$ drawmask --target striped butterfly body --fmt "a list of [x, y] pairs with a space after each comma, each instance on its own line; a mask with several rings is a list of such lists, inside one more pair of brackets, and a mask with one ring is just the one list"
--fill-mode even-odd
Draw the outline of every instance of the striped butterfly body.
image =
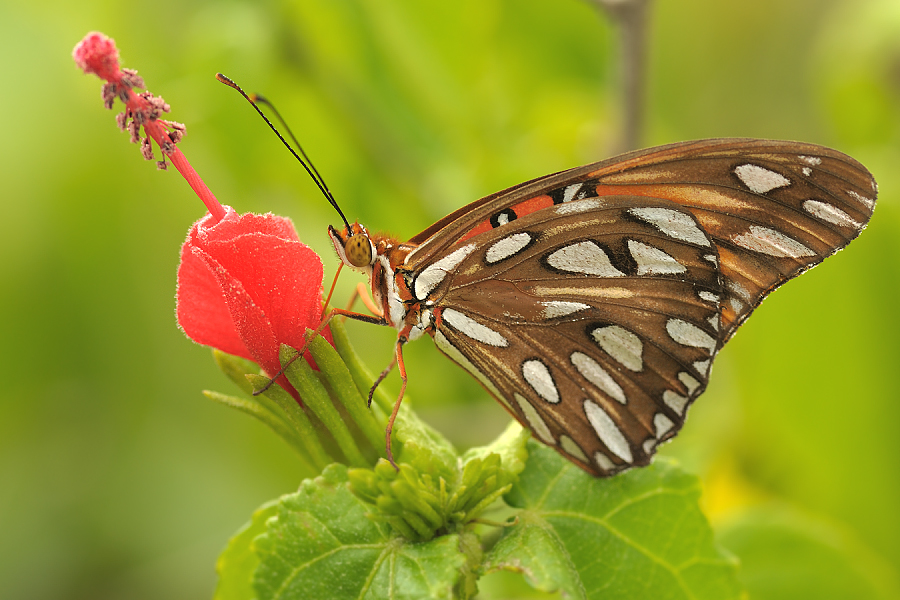
[[713, 358], [738, 327], [772, 290], [841, 249], [859, 234], [873, 213], [877, 187], [865, 167], [839, 152], [811, 144], [745, 139], [715, 139], [657, 147], [536, 179], [484, 198], [451, 214], [406, 243], [367, 232], [360, 224], [329, 232], [341, 261], [369, 275], [372, 295], [384, 316], [369, 319], [398, 329], [397, 359], [405, 387], [402, 346], [428, 332], [442, 352], [469, 372], [533, 435], [591, 474], [605, 476], [649, 463], [659, 444], [675, 435], [684, 422], [688, 407], [706, 388]]

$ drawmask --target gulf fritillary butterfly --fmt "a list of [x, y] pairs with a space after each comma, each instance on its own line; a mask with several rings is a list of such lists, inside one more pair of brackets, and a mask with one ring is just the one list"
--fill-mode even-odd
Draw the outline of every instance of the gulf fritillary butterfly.
[[397, 328], [396, 359], [403, 385], [386, 433], [389, 459], [391, 426], [406, 387], [402, 345], [428, 333], [442, 352], [473, 375], [496, 400], [537, 438], [589, 473], [603, 477], [649, 463], [659, 444], [677, 435], [691, 403], [705, 390], [715, 355], [769, 292], [843, 248], [862, 231], [874, 209], [877, 186], [871, 174], [854, 159], [828, 148], [804, 143], [745, 139], [711, 139], [650, 148], [529, 181], [464, 206], [404, 243], [384, 235], [371, 234], [359, 223], [328, 232], [343, 264], [368, 274], [379, 317], [334, 309], [323, 322], [338, 314]]

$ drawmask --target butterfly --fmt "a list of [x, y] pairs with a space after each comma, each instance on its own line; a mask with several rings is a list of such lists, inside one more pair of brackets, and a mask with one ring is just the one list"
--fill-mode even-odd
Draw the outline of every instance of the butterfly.
[[406, 242], [371, 232], [357, 222], [328, 232], [342, 264], [367, 274], [378, 314], [371, 316], [337, 309], [331, 312], [398, 329], [395, 359], [376, 381], [376, 386], [396, 364], [403, 384], [386, 432], [389, 460], [391, 431], [406, 385], [402, 346], [428, 333], [439, 350], [467, 371], [534, 436], [589, 473], [601, 477], [648, 464], [661, 443], [674, 437], [685, 421], [687, 410], [708, 384], [712, 362], [725, 343], [771, 291], [844, 247], [862, 231], [873, 212], [878, 186], [864, 166], [840, 152], [807, 143], [745, 139], [710, 139], [649, 148], [529, 181], [478, 200], [450, 214]]

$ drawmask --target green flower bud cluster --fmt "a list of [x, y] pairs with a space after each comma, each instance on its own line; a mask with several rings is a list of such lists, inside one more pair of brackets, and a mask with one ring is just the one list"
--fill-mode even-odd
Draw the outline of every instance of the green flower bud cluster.
[[382, 460], [372, 469], [353, 469], [349, 471], [350, 488], [355, 495], [375, 508], [374, 517], [389, 524], [395, 532], [412, 541], [427, 541], [440, 534], [458, 530], [473, 520], [490, 505], [510, 490], [516, 476], [503, 468], [500, 455], [492, 453], [484, 457], [473, 457], [463, 464], [456, 482], [449, 482], [443, 477], [422, 473], [409, 464], [400, 464], [397, 472], [387, 461]]

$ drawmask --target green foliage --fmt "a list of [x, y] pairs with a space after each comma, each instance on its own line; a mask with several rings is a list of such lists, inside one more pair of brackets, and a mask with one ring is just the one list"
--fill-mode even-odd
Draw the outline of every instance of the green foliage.
[[[234, 538], [219, 561], [221, 582], [217, 600], [250, 599], [250, 569], [254, 566], [251, 585], [260, 600], [306, 598], [470, 598], [477, 590], [477, 577], [499, 570], [521, 572], [535, 589], [561, 592], [565, 597], [594, 599], [648, 597], [710, 599], [738, 598], [737, 565], [714, 544], [710, 529], [698, 506], [699, 482], [667, 461], [608, 480], [594, 479], [541, 445], [530, 442], [531, 457], [515, 484], [501, 487], [479, 486], [494, 476], [500, 481], [517, 479], [497, 453], [488, 453], [484, 459], [474, 456], [461, 465], [458, 482], [435, 481], [404, 464], [398, 474], [384, 461], [373, 471], [330, 465], [319, 478], [304, 481], [300, 490], [259, 511], [252, 522]], [[471, 525], [478, 512], [495, 499], [499, 490], [510, 490], [506, 500], [518, 511], [490, 550]], [[522, 465], [522, 435], [505, 436], [515, 464]], [[259, 523], [271, 514], [263, 534]]]
[[423, 543], [411, 543], [393, 535], [389, 527], [367, 517], [367, 505], [348, 490], [346, 467], [333, 464], [317, 479], [304, 481], [299, 491], [280, 500], [275, 518], [270, 521], [266, 533], [254, 540], [253, 545], [260, 558], [253, 585], [259, 600], [388, 598], [397, 599], [451, 599], [466, 558], [459, 550], [459, 535], [451, 534]]
[[594, 479], [546, 447], [531, 442], [528, 466], [506, 501], [520, 510], [520, 524], [509, 529], [487, 559], [487, 570], [502, 568], [522, 571], [540, 589], [551, 591], [558, 588], [573, 598], [739, 598], [741, 588], [737, 582], [737, 564], [715, 545], [711, 530], [698, 505], [700, 488], [698, 479], [683, 472], [668, 461], [660, 460], [650, 467], [631, 471], [607, 480]]

